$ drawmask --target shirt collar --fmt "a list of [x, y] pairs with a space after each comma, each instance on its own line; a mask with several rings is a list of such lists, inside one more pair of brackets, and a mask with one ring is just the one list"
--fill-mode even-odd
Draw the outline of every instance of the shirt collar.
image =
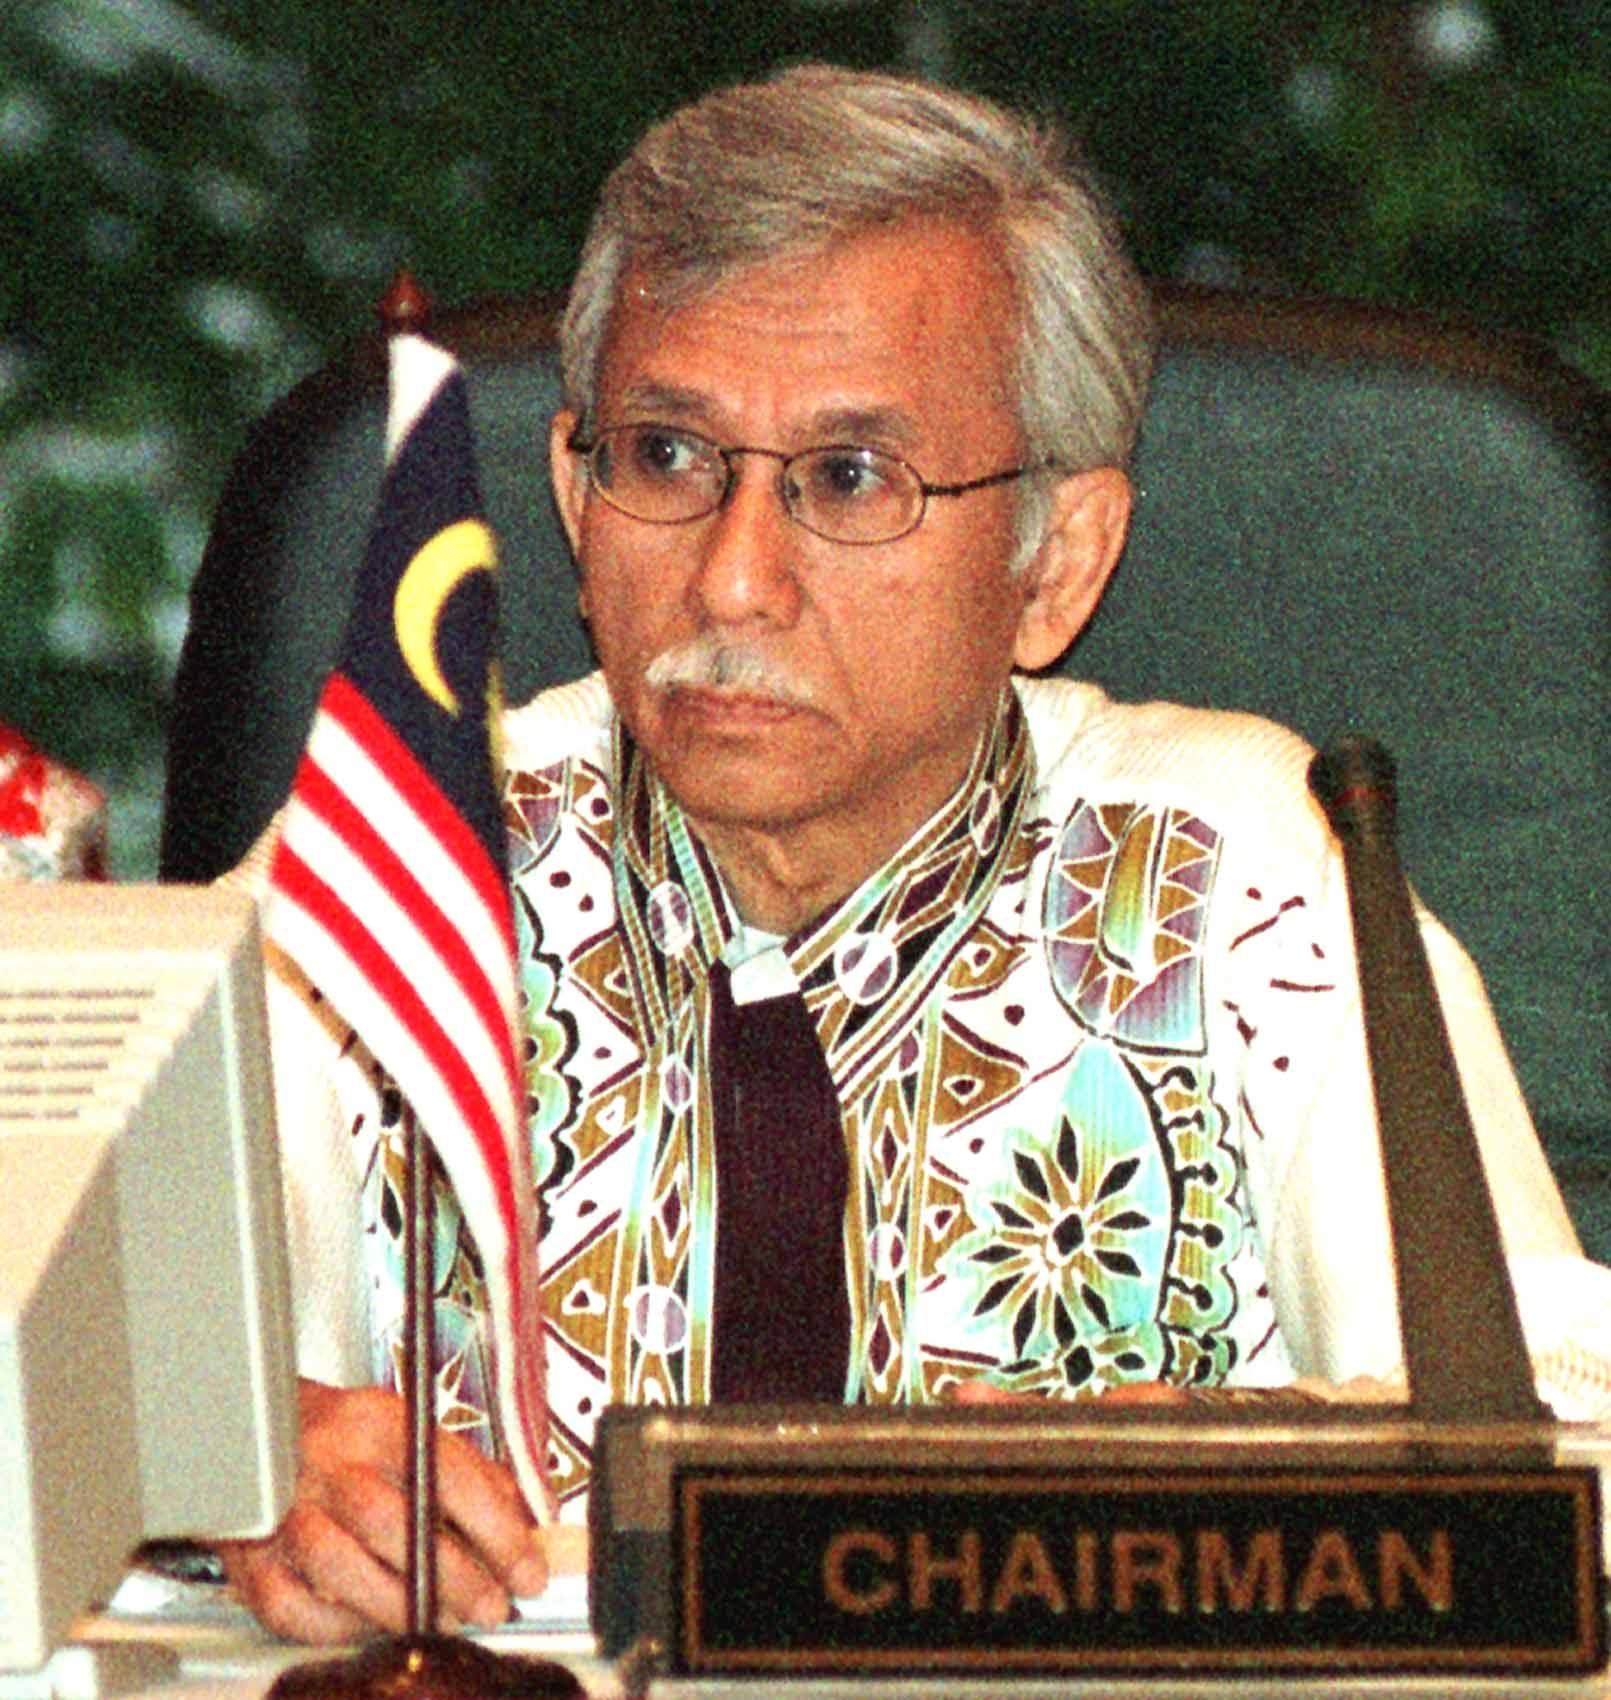
[[[846, 1006], [830, 1024], [837, 1039], [862, 1027], [868, 1011], [879, 1010], [883, 1027], [893, 1002], [904, 1005], [931, 985], [936, 971], [977, 919], [1002, 878], [1034, 780], [1033, 754], [1018, 694], [1005, 686], [990, 724], [978, 742], [966, 776], [944, 804], [851, 893], [785, 941], [785, 952], [809, 1004], [824, 1012], [829, 1004]], [[711, 858], [621, 722], [616, 721], [612, 764], [616, 806], [615, 879], [620, 920], [647, 1019], [663, 1024], [675, 1002], [675, 983], [687, 975], [703, 980], [742, 926]]]

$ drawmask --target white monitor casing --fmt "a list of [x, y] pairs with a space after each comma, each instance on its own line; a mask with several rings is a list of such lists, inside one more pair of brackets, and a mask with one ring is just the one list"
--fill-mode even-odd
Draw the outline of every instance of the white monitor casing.
[[140, 1539], [267, 1534], [284, 1514], [295, 1473], [294, 1355], [258, 931], [254, 906], [244, 896], [211, 888], [81, 885], [0, 888], [0, 1669], [27, 1669], [45, 1660], [78, 1613], [109, 1589]]

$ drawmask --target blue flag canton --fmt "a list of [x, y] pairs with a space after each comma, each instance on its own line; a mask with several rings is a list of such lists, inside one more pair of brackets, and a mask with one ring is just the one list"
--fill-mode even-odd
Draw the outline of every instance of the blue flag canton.
[[392, 728], [502, 868], [504, 863], [498, 777], [493, 772], [489, 707], [494, 687], [498, 637], [496, 544], [485, 522], [476, 472], [466, 384], [455, 371], [437, 391], [388, 466], [342, 652], [341, 670]]

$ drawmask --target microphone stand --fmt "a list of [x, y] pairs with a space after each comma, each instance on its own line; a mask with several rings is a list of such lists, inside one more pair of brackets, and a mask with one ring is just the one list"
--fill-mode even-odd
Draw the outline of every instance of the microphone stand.
[[1345, 737], [1314, 758], [1308, 774], [1311, 789], [1326, 811], [1341, 846], [1348, 883], [1369, 1060], [1374, 1087], [1412, 1411], [1435, 1422], [1548, 1420], [1538, 1398], [1480, 1155], [1397, 849], [1395, 766], [1386, 749], [1371, 739]]

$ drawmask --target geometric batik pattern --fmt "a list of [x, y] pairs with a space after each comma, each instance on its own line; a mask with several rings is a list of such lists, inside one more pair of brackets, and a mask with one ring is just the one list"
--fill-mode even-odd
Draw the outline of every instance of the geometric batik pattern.
[[1125, 804], [1077, 807], [1059, 837], [1045, 899], [1046, 942], [1053, 983], [1067, 1010], [1092, 1034], [1110, 1035], [1144, 1051], [1201, 1054], [1207, 1049], [1200, 948], [1219, 843], [1214, 830], [1181, 809]]

